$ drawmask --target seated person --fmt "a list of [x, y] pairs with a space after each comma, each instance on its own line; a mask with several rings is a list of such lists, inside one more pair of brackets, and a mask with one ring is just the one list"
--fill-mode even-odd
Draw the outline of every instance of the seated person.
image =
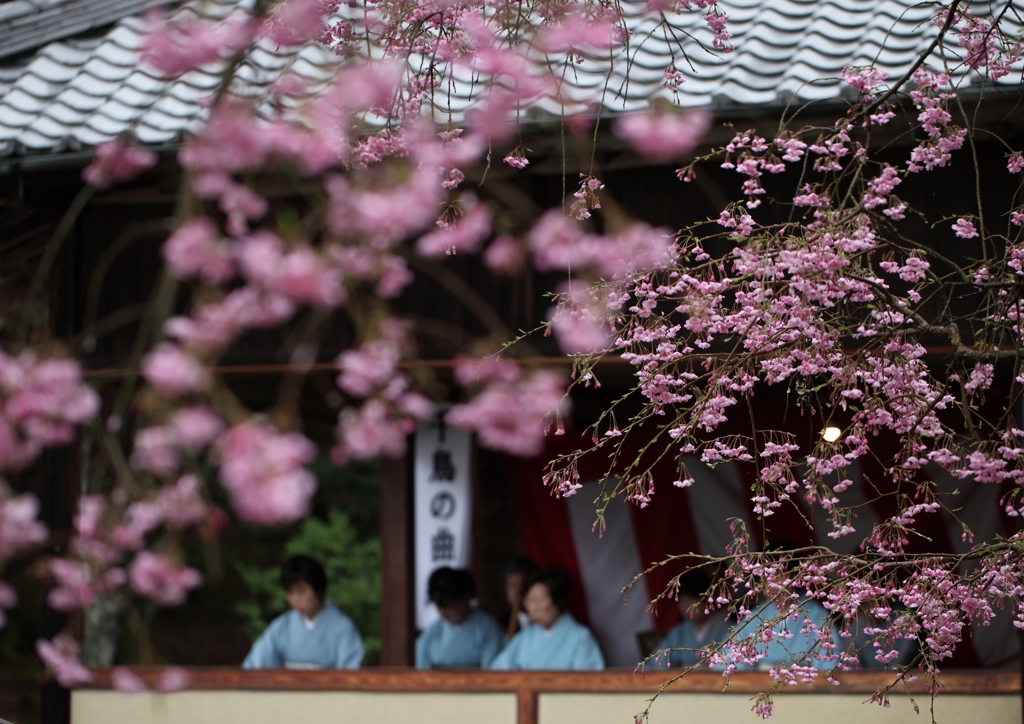
[[[757, 668], [768, 669], [779, 663], [798, 663], [818, 669], [831, 669], [835, 662], [813, 657], [812, 649], [822, 656], [837, 653], [837, 649], [827, 651], [815, 645], [820, 641], [815, 631], [803, 632], [804, 621], [808, 620], [819, 629], [827, 629], [830, 625], [828, 613], [821, 604], [811, 599], [804, 599], [797, 603], [798, 608], [772, 627], [773, 635], [767, 646], [766, 656], [758, 661]], [[771, 601], [761, 610], [763, 603], [754, 608], [755, 616], [747, 622], [736, 627], [735, 633], [736, 637], [746, 637], [764, 622], [770, 621], [782, 615], [775, 601]], [[839, 647], [838, 632], [834, 627], [830, 635], [831, 641]], [[759, 644], [756, 649], [764, 652], [764, 646]]]
[[505, 633], [506, 639], [510, 640], [516, 633], [529, 625], [529, 619], [522, 606], [525, 578], [537, 570], [537, 565], [530, 559], [526, 557], [517, 557], [510, 560], [506, 565], [504, 571], [504, 584], [506, 601], [508, 608], [497, 617], [500, 626]]
[[301, 554], [288, 559], [283, 565], [280, 576], [280, 582], [291, 610], [277, 617], [255, 643], [242, 664], [244, 669], [288, 668], [303, 669], [318, 669], [325, 668], [354, 669], [360, 666], [364, 652], [361, 636], [352, 621], [333, 604], [325, 601], [327, 582], [323, 567], [314, 559]]
[[523, 604], [532, 624], [518, 633], [492, 662], [489, 668], [501, 670], [518, 669], [545, 670], [599, 670], [604, 668], [604, 661], [599, 646], [588, 628], [576, 622], [567, 609], [571, 582], [568, 574], [560, 568], [541, 568], [526, 579]]
[[492, 616], [474, 605], [475, 587], [472, 576], [467, 570], [455, 570], [446, 567], [434, 570], [428, 582], [428, 596], [437, 607], [441, 618], [429, 626], [416, 640], [416, 668], [423, 669], [454, 667], [482, 667], [488, 665], [505, 644], [505, 637]]
[[[767, 670], [780, 663], [797, 663], [817, 669], [832, 669], [835, 662], [815, 657], [815, 653], [820, 656], [838, 653], [840, 644], [837, 626], [832, 626], [827, 610], [815, 600], [807, 598], [796, 602], [795, 611], [789, 604], [785, 608], [786, 616], [772, 626], [773, 636], [767, 647], [766, 655], [757, 662], [757, 668]], [[766, 622], [780, 618], [783, 613], [775, 602], [763, 600], [751, 608], [754, 615], [745, 622], [738, 624], [733, 631], [734, 641], [748, 636]], [[782, 552], [795, 549], [796, 545], [790, 541], [782, 539], [766, 542], [764, 552]], [[830, 630], [830, 634], [826, 638], [837, 647], [829, 651], [822, 648], [818, 630]], [[809, 621], [815, 627], [804, 632], [804, 620]], [[765, 652], [765, 644], [756, 644], [757, 652]], [[792, 571], [797, 564], [791, 561], [786, 567]], [[740, 665], [740, 669], [749, 669], [750, 666]]]
[[[912, 613], [908, 613], [903, 605], [898, 602], [892, 604], [893, 611], [887, 620], [878, 619], [868, 612], [862, 611], [858, 614], [855, 633], [854, 646], [860, 667], [868, 669], [910, 665], [918, 651], [919, 645]], [[908, 634], [891, 638], [876, 632], [868, 633], [868, 630], [885, 629], [897, 621], [905, 623], [904, 629]]]
[[688, 667], [701, 664], [702, 660], [698, 655], [697, 650], [713, 643], [725, 641], [728, 635], [728, 627], [724, 610], [706, 611], [701, 599], [711, 585], [711, 577], [702, 570], [698, 569], [687, 572], [680, 578], [678, 599], [677, 603], [681, 618], [679, 623], [670, 630], [657, 648], [669, 652], [658, 659], [659, 664], [674, 667]]

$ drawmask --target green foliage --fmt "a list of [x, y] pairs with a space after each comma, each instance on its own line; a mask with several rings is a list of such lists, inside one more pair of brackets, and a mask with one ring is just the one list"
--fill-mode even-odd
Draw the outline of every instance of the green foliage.
[[[366, 653], [364, 664], [378, 663], [380, 651], [380, 541], [378, 536], [361, 538], [346, 514], [333, 509], [328, 515], [327, 521], [312, 516], [304, 521], [297, 534], [285, 544], [283, 559], [293, 555], [304, 554], [315, 558], [323, 564], [328, 578], [327, 599], [335, 604], [351, 618], [362, 635]], [[235, 566], [248, 592], [248, 596], [236, 603], [233, 610], [242, 618], [244, 631], [254, 641], [274, 617], [288, 609], [284, 594], [279, 584], [279, 568], [236, 562]]]

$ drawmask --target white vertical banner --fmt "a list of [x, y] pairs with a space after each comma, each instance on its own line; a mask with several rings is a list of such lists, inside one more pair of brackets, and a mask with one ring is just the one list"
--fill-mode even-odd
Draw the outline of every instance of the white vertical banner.
[[438, 611], [427, 599], [427, 582], [433, 571], [442, 567], [467, 568], [470, 562], [471, 510], [472, 503], [470, 478], [472, 437], [469, 432], [446, 425], [440, 416], [432, 420], [419, 422], [415, 436], [414, 453], [415, 457], [414, 472], [415, 607], [417, 628], [424, 629], [438, 618]]

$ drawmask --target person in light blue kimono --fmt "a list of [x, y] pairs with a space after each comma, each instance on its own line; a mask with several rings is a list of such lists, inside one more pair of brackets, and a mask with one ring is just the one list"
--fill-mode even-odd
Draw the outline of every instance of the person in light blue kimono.
[[[795, 606], [786, 605], [785, 617], [776, 602], [763, 600], [751, 608], [754, 614], [751, 618], [735, 627], [733, 631], [735, 641], [751, 634], [765, 623], [780, 619], [772, 626], [773, 638], [767, 645], [766, 655], [756, 663], [758, 669], [770, 669], [776, 664], [794, 663], [819, 669], [832, 669], [836, 662], [823, 660], [821, 656], [838, 653], [840, 644], [837, 626], [833, 626], [825, 608], [815, 600], [808, 598], [797, 601]], [[764, 551], [781, 556], [798, 547], [791, 541], [779, 539], [766, 542]], [[822, 645], [830, 641], [836, 647], [827, 651]], [[790, 570], [794, 570], [796, 563], [791, 561], [785, 566]], [[821, 631], [826, 632], [824, 641], [818, 636]], [[764, 651], [764, 644], [757, 644], [758, 651]], [[739, 669], [748, 669], [751, 667], [741, 665]]]
[[[819, 655], [836, 653], [837, 649], [828, 651], [816, 646], [820, 640], [816, 630], [827, 630], [831, 625], [828, 619], [828, 613], [820, 603], [810, 599], [803, 599], [794, 610], [787, 608], [787, 616], [772, 627], [773, 639], [768, 643], [765, 657], [758, 661], [757, 668], [768, 669], [779, 663], [797, 663], [817, 669], [832, 669], [835, 662], [813, 657], [816, 650]], [[775, 601], [754, 607], [755, 616], [735, 628], [735, 636], [739, 639], [750, 634], [764, 622], [769, 622], [781, 616], [781, 612]], [[837, 631], [833, 628], [827, 638], [838, 647], [840, 644]], [[809, 620], [814, 628], [809, 627], [807, 633], [803, 632], [805, 620]], [[757, 649], [762, 650], [764, 646], [759, 644]]]
[[416, 644], [416, 668], [421, 669], [487, 666], [503, 647], [505, 638], [496, 621], [490, 614], [472, 605], [475, 594], [475, 584], [469, 571], [444, 567], [433, 572], [428, 582], [428, 596], [437, 607], [441, 618], [429, 626], [418, 638]]
[[[858, 614], [853, 647], [855, 651], [861, 668], [870, 669], [910, 665], [919, 650], [919, 643], [916, 633], [916, 624], [912, 612], [908, 612], [903, 604], [897, 602], [887, 602], [892, 609], [890, 616], [884, 619], [878, 619], [868, 611], [862, 611]], [[892, 638], [876, 633], [868, 633], [868, 630], [885, 629], [896, 622], [901, 622], [900, 628], [906, 633], [901, 637]]]
[[697, 650], [714, 643], [725, 641], [728, 636], [729, 627], [723, 609], [707, 612], [705, 607], [701, 602], [712, 582], [711, 577], [702, 570], [698, 569], [687, 572], [679, 579], [678, 607], [681, 617], [679, 623], [670, 630], [658, 646], [659, 650], [666, 651], [667, 655], [660, 656], [654, 660], [658, 666], [689, 667], [701, 664], [702, 660], [698, 655]]
[[523, 604], [531, 622], [529, 626], [517, 633], [492, 662], [489, 668], [497, 670], [527, 669], [532, 670], [600, 670], [604, 668], [604, 659], [595, 638], [588, 628], [578, 623], [567, 610], [570, 582], [568, 574], [562, 568], [541, 568], [529, 576], [526, 582]]
[[255, 643], [242, 664], [244, 669], [292, 668], [297, 669], [354, 669], [360, 667], [364, 652], [361, 636], [352, 621], [333, 604], [325, 601], [327, 581], [323, 567], [315, 559], [302, 555], [289, 558], [282, 567], [280, 580], [291, 610], [275, 619]]

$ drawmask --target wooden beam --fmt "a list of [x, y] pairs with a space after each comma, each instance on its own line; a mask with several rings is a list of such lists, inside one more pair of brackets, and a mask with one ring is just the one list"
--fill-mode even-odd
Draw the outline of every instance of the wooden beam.
[[387, 459], [381, 461], [380, 507], [381, 563], [381, 621], [382, 631], [381, 664], [385, 666], [411, 666], [413, 662], [413, 646], [415, 633], [413, 615], [413, 572], [414, 562], [412, 528], [412, 488], [411, 455], [397, 460]]
[[[636, 675], [630, 670], [609, 670], [593, 672], [561, 671], [482, 671], [478, 670], [420, 671], [411, 669], [377, 667], [351, 671], [244, 670], [236, 668], [189, 668], [193, 690], [240, 690], [427, 692], [506, 692], [518, 694], [520, 712], [536, 704], [522, 698], [546, 692], [604, 693], [657, 692], [674, 674], [661, 670]], [[944, 672], [938, 676], [944, 694], [1014, 694], [1021, 690], [1021, 674], [1016, 671], [961, 670]], [[892, 671], [857, 671], [835, 674], [838, 685], [827, 682], [824, 670], [813, 682], [786, 687], [789, 692], [822, 694], [870, 694], [893, 683], [896, 677]], [[666, 693], [722, 692], [727, 682], [721, 673], [707, 670], [690, 672], [665, 689]], [[729, 693], [749, 695], [770, 689], [774, 682], [766, 672], [737, 672], [728, 679]], [[110, 688], [110, 669], [94, 669], [95, 679], [87, 688]], [[148, 684], [154, 684], [160, 668], [132, 668]], [[927, 694], [927, 682], [921, 676], [918, 681], [909, 683], [906, 688], [913, 693]]]

